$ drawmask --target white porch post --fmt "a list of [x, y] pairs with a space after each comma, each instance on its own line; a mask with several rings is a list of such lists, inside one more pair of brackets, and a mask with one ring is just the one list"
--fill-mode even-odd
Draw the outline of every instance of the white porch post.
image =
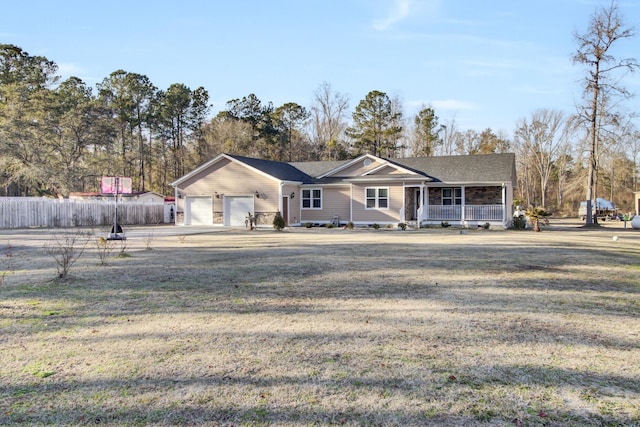
[[429, 196], [429, 187], [421, 183], [422, 210], [422, 213], [421, 218], [418, 219], [418, 226], [420, 226], [422, 221], [430, 219], [428, 218]]
[[465, 220], [465, 186], [461, 186], [461, 221], [464, 222]]
[[407, 183], [403, 182], [402, 190], [402, 207], [400, 210], [399, 214], [399, 218], [402, 223], [406, 222], [406, 195], [407, 189], [406, 184]]
[[503, 210], [503, 216], [502, 221], [505, 225], [508, 218], [507, 207], [508, 209], [506, 198], [506, 186], [503, 182], [502, 187], [502, 203], [503, 207], [502, 212]]

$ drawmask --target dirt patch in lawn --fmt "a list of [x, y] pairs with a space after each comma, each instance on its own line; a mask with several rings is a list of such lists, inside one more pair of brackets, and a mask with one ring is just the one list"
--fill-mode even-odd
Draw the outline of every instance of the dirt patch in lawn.
[[0, 233], [0, 332], [0, 424], [27, 425], [427, 425], [639, 425], [640, 414], [640, 232], [614, 224], [584, 231], [576, 221], [554, 222], [541, 233], [491, 230], [428, 229], [400, 231], [396, 230], [288, 229], [280, 233], [272, 230], [162, 228], [134, 229], [126, 242], [114, 242], [106, 262], [101, 262], [95, 234], [65, 282], [55, 281], [56, 265], [44, 249], [52, 231], [32, 230]]

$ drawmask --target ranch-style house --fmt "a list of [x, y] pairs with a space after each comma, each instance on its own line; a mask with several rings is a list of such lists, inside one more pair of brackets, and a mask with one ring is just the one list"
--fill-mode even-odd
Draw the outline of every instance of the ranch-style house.
[[452, 225], [471, 227], [488, 224], [498, 227], [508, 227], [512, 219], [513, 191], [516, 184], [515, 157], [514, 153], [476, 155], [387, 159], [367, 154], [351, 160], [303, 162], [279, 162], [228, 154], [221, 154], [173, 182], [176, 200], [176, 225], [245, 226], [248, 215], [255, 217], [258, 226], [271, 226], [274, 217], [279, 210], [288, 226], [299, 226], [308, 223], [319, 225], [332, 223], [343, 225], [351, 221], [355, 226], [380, 225], [405, 223], [415, 227], [446, 222]]

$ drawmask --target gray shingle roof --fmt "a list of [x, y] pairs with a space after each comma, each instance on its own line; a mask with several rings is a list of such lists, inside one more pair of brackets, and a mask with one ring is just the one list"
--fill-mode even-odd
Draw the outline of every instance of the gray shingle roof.
[[515, 154], [510, 153], [502, 154], [465, 155], [455, 156], [421, 157], [410, 158], [390, 159], [391, 162], [416, 170], [424, 172], [436, 182], [452, 183], [473, 182], [511, 182], [516, 186], [515, 159]]
[[315, 177], [321, 176], [328, 172], [341, 166], [351, 161], [352, 160], [343, 160], [339, 161], [320, 161], [298, 162], [290, 162], [289, 164], [298, 169], [302, 171], [310, 176]]
[[265, 160], [229, 154], [228, 156], [233, 158], [257, 169], [267, 174], [284, 181], [288, 181], [301, 182], [305, 184], [310, 184], [314, 183], [314, 179], [304, 172], [288, 163], [268, 160]]
[[[515, 159], [515, 154], [511, 153], [493, 154], [403, 158], [386, 159], [391, 163], [404, 167], [418, 174], [432, 178], [432, 182], [452, 183], [497, 182], [511, 182], [516, 186]], [[300, 182], [307, 184], [333, 182], [337, 177], [328, 177], [324, 179], [316, 178], [352, 160], [334, 161], [294, 162], [290, 163], [258, 159], [236, 155], [228, 155], [242, 162], [274, 177], [282, 180]], [[370, 177], [375, 180], [375, 175]]]

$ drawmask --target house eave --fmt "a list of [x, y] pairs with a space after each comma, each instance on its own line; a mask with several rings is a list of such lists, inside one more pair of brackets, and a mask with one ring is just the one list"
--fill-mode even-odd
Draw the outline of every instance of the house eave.
[[301, 184], [300, 187], [342, 187], [349, 186], [350, 184], [346, 182], [339, 182], [335, 183], [319, 183]]
[[395, 177], [392, 175], [375, 175], [377, 176], [368, 175], [368, 176], [348, 178], [343, 179], [345, 182], [354, 183], [360, 183], [383, 182], [405, 182], [409, 181], [422, 182], [431, 182], [433, 179], [423, 176], [408, 177], [406, 176]]
[[452, 186], [501, 186], [507, 184], [511, 184], [510, 181], [455, 181], [450, 181], [448, 182], [431, 182], [435, 186], [445, 186], [443, 187]]

